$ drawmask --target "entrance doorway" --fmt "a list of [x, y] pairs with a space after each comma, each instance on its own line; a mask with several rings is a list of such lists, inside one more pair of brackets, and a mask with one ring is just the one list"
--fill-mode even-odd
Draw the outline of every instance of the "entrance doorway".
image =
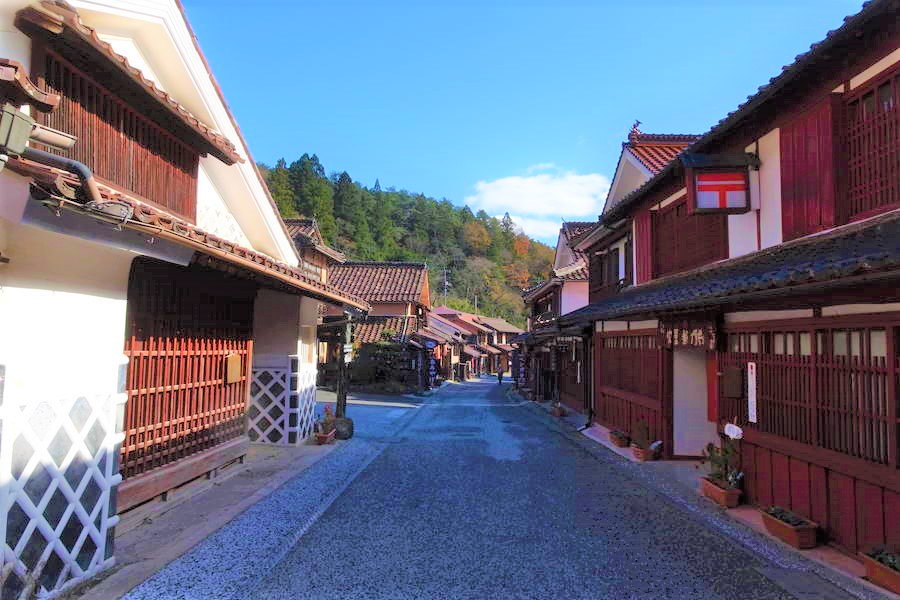
[[673, 454], [680, 456], [699, 456], [708, 443], [717, 441], [717, 428], [716, 423], [708, 421], [708, 395], [706, 350], [691, 348], [678, 348], [673, 351]]

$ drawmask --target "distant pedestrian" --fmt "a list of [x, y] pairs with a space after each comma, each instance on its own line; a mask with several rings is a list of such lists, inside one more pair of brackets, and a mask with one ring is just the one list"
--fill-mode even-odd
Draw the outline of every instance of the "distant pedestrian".
[[502, 384], [503, 376], [503, 371], [498, 369], [497, 375], [498, 377], [498, 385], [501, 384]]

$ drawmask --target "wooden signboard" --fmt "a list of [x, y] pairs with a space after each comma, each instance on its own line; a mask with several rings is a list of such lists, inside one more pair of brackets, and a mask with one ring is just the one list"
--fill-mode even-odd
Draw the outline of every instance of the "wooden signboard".
[[237, 353], [232, 353], [227, 356], [225, 360], [225, 384], [232, 384], [241, 381], [243, 375], [241, 365], [241, 355]]
[[658, 329], [659, 343], [662, 347], [669, 348], [697, 348], [712, 351], [716, 351], [718, 340], [716, 321], [709, 320], [685, 319], [677, 321], [660, 321]]

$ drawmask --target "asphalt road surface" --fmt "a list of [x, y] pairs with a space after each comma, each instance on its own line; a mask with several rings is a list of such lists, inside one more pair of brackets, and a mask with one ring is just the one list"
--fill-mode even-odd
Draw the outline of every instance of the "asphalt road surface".
[[636, 474], [640, 468], [603, 449], [589, 451], [535, 407], [519, 401], [493, 378], [446, 386], [416, 409], [351, 405], [349, 414], [357, 419], [358, 437], [273, 494], [272, 504], [251, 510], [132, 593], [133, 598], [333, 598], [338, 599], [469, 598], [737, 598], [846, 597], [843, 592], [807, 570], [786, 568], [761, 549], [737, 542], [706, 522], [706, 508], [692, 511], [666, 497]]

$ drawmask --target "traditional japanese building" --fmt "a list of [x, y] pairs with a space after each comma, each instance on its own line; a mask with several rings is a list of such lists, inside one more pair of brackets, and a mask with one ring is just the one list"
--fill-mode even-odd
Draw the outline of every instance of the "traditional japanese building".
[[884, 542], [900, 543], [900, 427], [897, 386], [900, 363], [900, 51], [900, 6], [893, 0], [874, 0], [785, 68], [745, 102], [646, 179], [615, 187], [597, 227], [577, 245], [590, 256], [591, 304], [559, 319], [560, 328], [592, 334], [594, 347], [592, 404], [594, 419], [605, 426], [630, 432], [645, 422], [667, 457], [697, 456], [706, 443], [717, 441], [724, 420], [736, 420], [743, 429], [741, 455], [745, 493], [754, 504], [783, 506], [818, 523], [833, 543], [852, 553]]
[[494, 331], [488, 338], [488, 343], [502, 353], [497, 359], [497, 363], [493, 372], [501, 372], [505, 373], [511, 369], [512, 361], [512, 355], [515, 349], [512, 343], [512, 338], [519, 334], [523, 333], [523, 330], [501, 318], [493, 317], [477, 316], [478, 323]]
[[[378, 342], [392, 342], [408, 348], [409, 360], [393, 374], [397, 381], [416, 387], [429, 387], [433, 382], [430, 366], [435, 347], [427, 348], [422, 333], [427, 332], [427, 315], [431, 308], [430, 291], [427, 266], [423, 263], [406, 262], [346, 261], [329, 267], [330, 284], [371, 304], [371, 309], [363, 320], [353, 324], [352, 342], [358, 352], [360, 347]], [[323, 381], [327, 383], [334, 380], [339, 351], [343, 341], [343, 325], [336, 329], [331, 322], [343, 320], [338, 310], [332, 309], [326, 313], [325, 321], [320, 327], [320, 337], [327, 347], [321, 368], [324, 374]]]
[[596, 226], [596, 222], [564, 222], [561, 227], [556, 248], [553, 270], [550, 278], [524, 291], [523, 297], [528, 313], [528, 334], [515, 340], [522, 344], [524, 368], [519, 374], [519, 385], [525, 395], [535, 400], [561, 402], [579, 412], [586, 412], [588, 391], [584, 369], [587, 359], [587, 348], [580, 337], [564, 334], [559, 327], [558, 318], [588, 304], [588, 264], [586, 255], [576, 248], [576, 242]]
[[316, 358], [316, 324], [319, 304], [367, 310], [367, 302], [335, 288], [304, 268], [177, 1], [159, 0], [136, 3], [11, 0], [0, 6], [0, 117], [4, 133], [0, 146], [0, 434], [0, 528], [3, 552], [0, 597], [47, 597], [113, 565], [116, 527], [141, 507], [144, 512], [174, 488], [212, 477], [245, 455], [250, 441], [301, 444], [312, 429]]

